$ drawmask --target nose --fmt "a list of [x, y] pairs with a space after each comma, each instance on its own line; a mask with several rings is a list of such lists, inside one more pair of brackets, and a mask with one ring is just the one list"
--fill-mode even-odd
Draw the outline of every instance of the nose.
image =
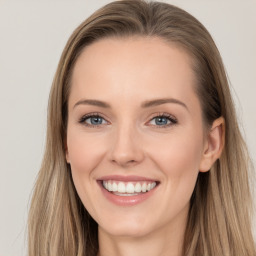
[[126, 126], [126, 127], [119, 128], [115, 133], [112, 139], [112, 147], [109, 153], [111, 162], [119, 165], [123, 167], [127, 167], [135, 165], [143, 161], [144, 157], [143, 146], [141, 142], [141, 137], [134, 127], [130, 127]]

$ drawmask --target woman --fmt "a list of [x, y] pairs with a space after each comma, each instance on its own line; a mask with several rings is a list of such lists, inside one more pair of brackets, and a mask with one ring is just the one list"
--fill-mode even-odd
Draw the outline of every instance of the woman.
[[220, 55], [209, 33], [194, 17], [179, 8], [163, 3], [133, 0], [129, 1], [115, 1], [98, 10], [75, 30], [64, 49], [53, 83], [49, 103], [46, 151], [33, 196], [29, 218], [29, 255], [112, 255], [178, 255], [256, 255], [251, 229], [251, 197], [248, 179], [249, 159], [246, 147], [239, 130], [224, 68]]

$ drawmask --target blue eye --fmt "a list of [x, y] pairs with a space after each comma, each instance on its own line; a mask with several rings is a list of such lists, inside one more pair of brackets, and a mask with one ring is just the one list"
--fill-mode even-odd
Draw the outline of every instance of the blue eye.
[[[177, 120], [175, 118], [168, 114], [158, 114], [158, 115], [152, 118], [149, 122], [150, 125], [159, 128], [163, 128], [171, 126], [177, 124]], [[82, 117], [78, 122], [86, 126], [94, 128], [100, 128], [102, 124], [103, 125], [104, 125], [108, 123], [103, 117], [96, 113], [94, 114], [89, 114]]]
[[168, 114], [158, 114], [160, 115], [156, 116], [150, 120], [150, 124], [156, 126], [160, 127], [158, 128], [162, 128], [164, 127], [173, 125], [177, 123], [177, 120], [175, 118]]
[[97, 114], [93, 114], [91, 115], [87, 115], [82, 117], [79, 121], [79, 123], [85, 124], [87, 126], [93, 126], [91, 127], [99, 126], [103, 124], [106, 124], [107, 122], [104, 118]]
[[91, 117], [87, 119], [92, 121], [89, 122], [94, 125], [102, 124], [103, 119], [100, 117], [94, 116], [96, 117]]
[[159, 125], [165, 125], [169, 122], [167, 121], [171, 122], [165, 117], [156, 117], [155, 120], [156, 124]]

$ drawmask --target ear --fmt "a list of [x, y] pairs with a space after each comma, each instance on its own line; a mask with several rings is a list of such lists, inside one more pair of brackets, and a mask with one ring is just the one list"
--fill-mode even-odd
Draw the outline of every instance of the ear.
[[204, 144], [204, 149], [202, 157], [199, 168], [200, 173], [201, 172], [205, 172], [209, 171], [212, 166], [217, 159], [221, 156], [222, 151], [224, 147], [225, 139], [225, 121], [223, 117], [220, 117], [214, 121], [210, 130], [207, 135], [206, 140]]

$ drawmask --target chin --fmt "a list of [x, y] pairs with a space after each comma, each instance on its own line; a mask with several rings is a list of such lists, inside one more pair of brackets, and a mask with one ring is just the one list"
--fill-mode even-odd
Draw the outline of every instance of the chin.
[[153, 229], [153, 226], [151, 227], [145, 223], [139, 220], [135, 220], [131, 218], [128, 220], [118, 220], [111, 222], [108, 223], [104, 225], [100, 225], [98, 226], [104, 230], [104, 231], [113, 236], [128, 237], [140, 237], [145, 236], [150, 233]]

